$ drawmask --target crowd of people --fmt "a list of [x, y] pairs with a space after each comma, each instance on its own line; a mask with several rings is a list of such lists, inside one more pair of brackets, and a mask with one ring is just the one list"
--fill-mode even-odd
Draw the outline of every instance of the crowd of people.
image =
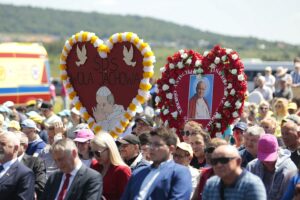
[[164, 126], [159, 116], [159, 110], [149, 104], [132, 121], [123, 135], [116, 139], [104, 131], [94, 133], [84, 121], [75, 107], [55, 114], [52, 103], [38, 100], [28, 102], [26, 106], [16, 106], [11, 100], [0, 105], [0, 199], [51, 200], [91, 200], [105, 199], [109, 200], [176, 199], [202, 199], [207, 200], [226, 199], [277, 200], [300, 199], [300, 123], [299, 100], [293, 97], [292, 87], [298, 87], [300, 83], [300, 59], [296, 58], [295, 63], [295, 70], [291, 74], [281, 73], [278, 80], [274, 77], [267, 66], [265, 76], [261, 75], [257, 79], [257, 87], [254, 91], [260, 94], [261, 98], [259, 102], [246, 102], [242, 115], [221, 135], [213, 139], [201, 124], [191, 120], [187, 121], [181, 130], [175, 130]]

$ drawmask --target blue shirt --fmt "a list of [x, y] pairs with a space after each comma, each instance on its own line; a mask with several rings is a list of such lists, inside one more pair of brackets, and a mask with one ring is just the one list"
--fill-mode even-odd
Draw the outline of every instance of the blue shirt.
[[282, 199], [280, 200], [292, 200], [294, 195], [296, 185], [300, 183], [300, 175], [299, 173], [291, 179], [288, 185], [287, 190], [286, 190], [284, 195]]
[[202, 199], [207, 200], [221, 200], [221, 194], [223, 190], [224, 199], [229, 200], [265, 200], [267, 199], [265, 187], [259, 177], [256, 176], [245, 170], [243, 170], [242, 174], [241, 174], [233, 185], [229, 186], [226, 187], [218, 176], [214, 176], [208, 180], [205, 187], [203, 192]]
[[45, 148], [46, 144], [39, 136], [38, 139], [34, 140], [33, 142], [29, 142], [28, 147], [26, 151], [26, 154], [33, 156], [38, 156], [39, 153]]
[[246, 149], [243, 149], [239, 151], [239, 153], [242, 159], [241, 167], [245, 168], [249, 162], [255, 159], [255, 157], [251, 156], [253, 155], [249, 153]]

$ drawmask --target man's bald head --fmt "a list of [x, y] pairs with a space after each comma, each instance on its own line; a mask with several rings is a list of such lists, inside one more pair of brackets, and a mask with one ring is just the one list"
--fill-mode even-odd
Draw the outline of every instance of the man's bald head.
[[18, 150], [20, 146], [20, 139], [12, 132], [7, 131], [5, 132], [0, 134], [0, 163], [2, 164], [14, 159], [15, 158], [17, 157]]
[[212, 157], [212, 158], [225, 157], [238, 157], [240, 158], [239, 152], [238, 151], [234, 146], [230, 145], [222, 145], [218, 147], [214, 150]]

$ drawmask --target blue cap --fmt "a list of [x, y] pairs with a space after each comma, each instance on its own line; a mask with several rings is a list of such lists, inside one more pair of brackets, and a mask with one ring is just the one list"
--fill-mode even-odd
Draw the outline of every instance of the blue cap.
[[234, 126], [233, 131], [235, 129], [239, 129], [243, 131], [245, 131], [247, 128], [247, 124], [244, 122], [239, 122]]
[[29, 119], [26, 119], [21, 122], [21, 127], [24, 128], [33, 128], [39, 132], [40, 131], [37, 127], [35, 122], [33, 120]]

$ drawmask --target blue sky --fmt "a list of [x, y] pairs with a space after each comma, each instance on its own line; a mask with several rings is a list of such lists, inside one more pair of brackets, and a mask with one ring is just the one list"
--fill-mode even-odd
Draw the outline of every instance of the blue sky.
[[188, 25], [204, 31], [209, 31], [226, 35], [241, 36], [251, 36], [271, 41], [278, 40], [300, 45], [300, 0], [205, 0], [153, 0], [149, 1], [145, 0], [86, 0], [82, 1], [74, 0], [0, 0], [0, 3], [19, 5], [29, 5], [39, 7], [82, 11], [87, 12], [94, 11], [102, 13], [127, 15], [127, 14], [152, 17], [169, 21], [183, 25]]

